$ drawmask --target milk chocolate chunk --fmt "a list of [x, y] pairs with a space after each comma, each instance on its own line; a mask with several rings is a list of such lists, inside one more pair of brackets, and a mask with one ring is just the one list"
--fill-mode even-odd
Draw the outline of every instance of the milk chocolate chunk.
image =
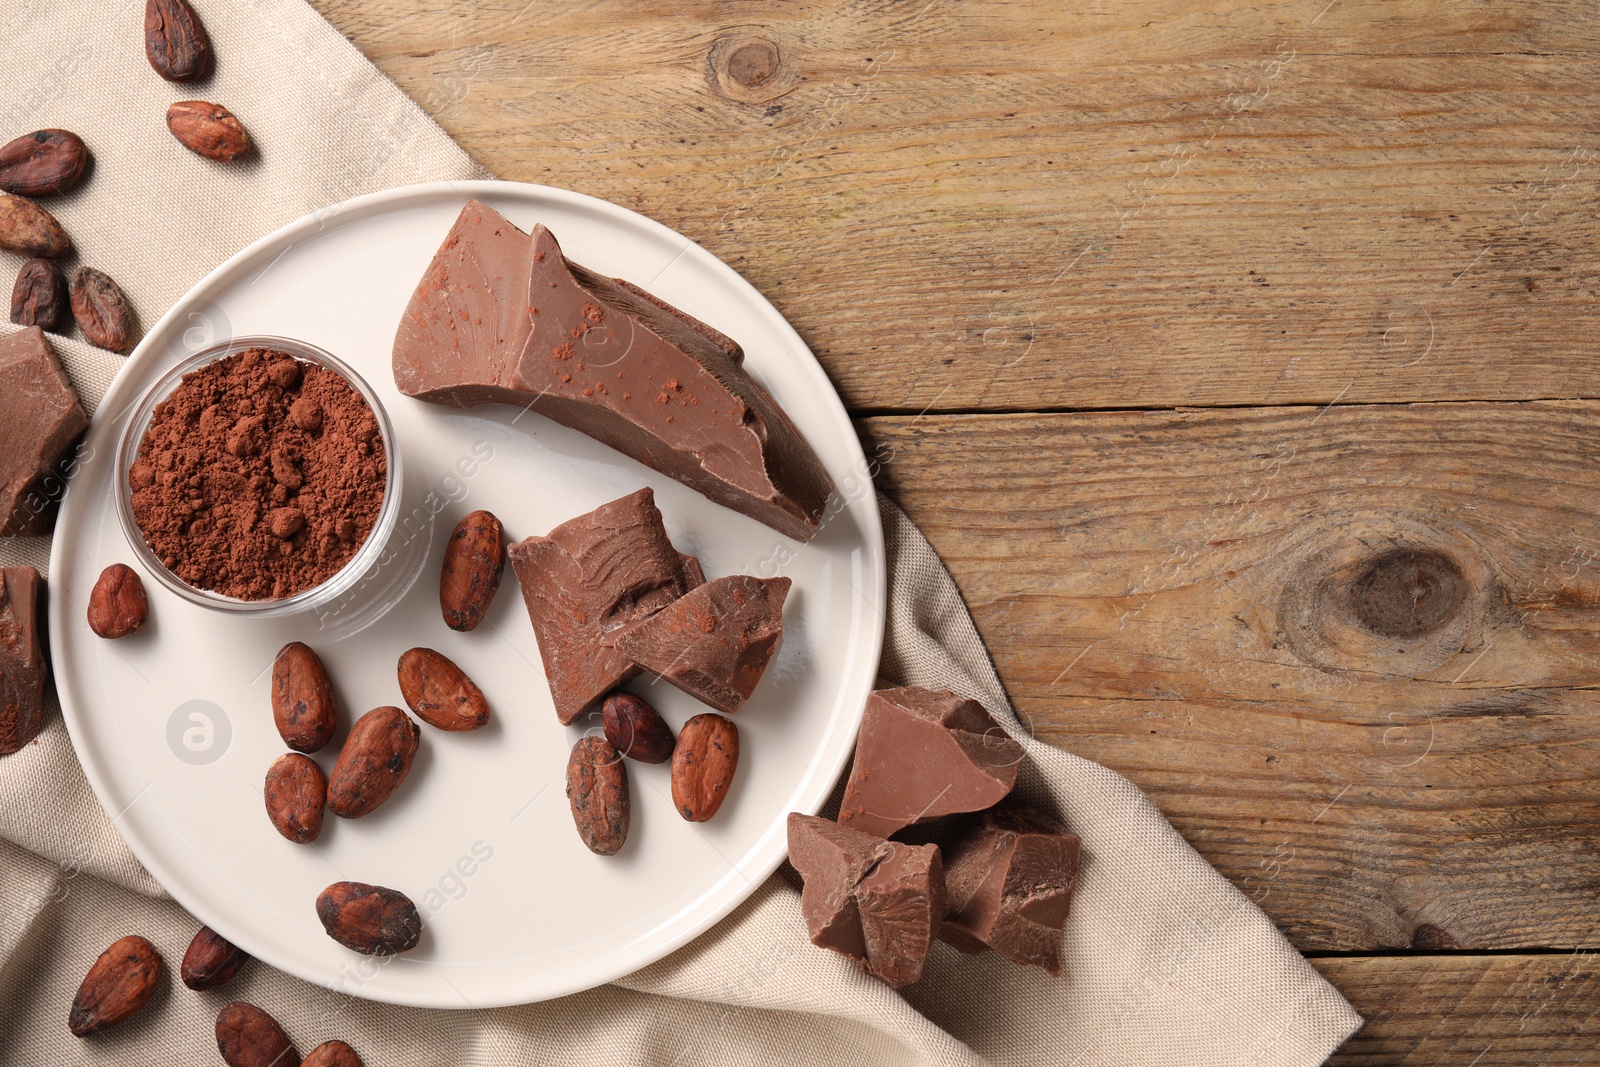
[[984, 812], [977, 823], [951, 845], [947, 870], [948, 909], [940, 937], [965, 952], [979, 952], [987, 947], [1016, 962], [1041, 967], [1053, 975], [1059, 974], [1059, 947], [1077, 876], [1081, 842], [1062, 823], [1040, 812], [1020, 807], [1004, 807]]
[[638, 667], [608, 642], [611, 634], [679, 599], [685, 588], [684, 563], [666, 535], [651, 489], [646, 488], [560, 525], [544, 537], [533, 536], [509, 547], [508, 553], [532, 621], [558, 718], [567, 725], [614, 689], [637, 675]]
[[34, 739], [41, 729], [49, 669], [45, 653], [45, 591], [43, 582], [33, 567], [0, 567], [0, 755], [12, 754]]
[[41, 330], [35, 325], [0, 339], [0, 535], [43, 535], [54, 527], [57, 506], [76, 463], [71, 459], [74, 446], [90, 423], [60, 363], [48, 346]]
[[469, 201], [421, 280], [400, 322], [392, 355], [396, 385], [408, 396], [461, 408], [490, 403], [514, 403], [582, 432], [680, 481], [713, 500], [805, 542], [814, 536], [834, 483], [796, 426], [765, 390], [744, 371], [739, 347], [715, 330], [639, 290], [566, 260], [554, 236], [540, 225], [529, 236], [488, 206]]
[[896, 989], [919, 979], [946, 909], [945, 881], [939, 851], [935, 844], [915, 846], [873, 837], [820, 818], [792, 812], [787, 819], [790, 860], [803, 877], [802, 910], [813, 943], [862, 961], [864, 969]]
[[756, 688], [775, 651], [782, 632], [782, 608], [792, 581], [786, 578], [761, 579], [743, 574], [704, 583], [649, 617], [615, 634], [614, 647], [632, 662], [651, 671], [722, 712], [735, 713]]
[[874, 692], [869, 698], [838, 822], [884, 838], [909, 825], [956, 813], [978, 811], [996, 804], [1011, 791], [1023, 755], [1021, 745], [1007, 734], [978, 702], [950, 693], [911, 687]]

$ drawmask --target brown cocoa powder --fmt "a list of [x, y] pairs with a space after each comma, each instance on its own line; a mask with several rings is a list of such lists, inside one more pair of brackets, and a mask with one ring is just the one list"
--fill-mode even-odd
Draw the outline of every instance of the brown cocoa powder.
[[382, 505], [388, 463], [373, 411], [338, 373], [271, 349], [253, 348], [213, 362], [185, 376], [173, 394], [156, 407], [128, 475], [134, 516], [151, 549], [173, 573], [191, 585], [243, 600], [284, 599], [324, 582], [348, 563], [372, 531]]

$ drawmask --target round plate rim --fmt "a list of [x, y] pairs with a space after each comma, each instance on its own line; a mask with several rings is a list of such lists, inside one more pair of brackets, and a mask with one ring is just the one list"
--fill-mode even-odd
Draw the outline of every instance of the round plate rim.
[[[736, 270], [685, 235], [645, 215], [597, 197], [543, 184], [489, 179], [423, 182], [360, 195], [306, 214], [256, 239], [222, 262], [186, 291], [148, 330], [109, 384], [96, 415], [125, 399], [131, 369], [160, 358], [152, 348], [169, 334], [172, 323], [268, 249], [293, 245], [341, 216], [364, 217], [387, 210], [420, 205], [446, 194], [466, 199], [512, 196], [534, 203], [553, 200], [611, 217], [617, 222], [681, 244], [679, 256], [695, 255], [785, 337], [822, 400], [828, 416], [866, 470], [865, 456], [838, 391], [804, 340], [776, 307]], [[756, 875], [724, 892], [662, 942], [627, 960], [627, 966], [597, 981], [539, 982], [472, 1005], [476, 1009], [541, 1002], [600, 986], [657, 961], [689, 943], [728, 916], [760, 888], [787, 856], [786, 840], [780, 835], [748, 873]], [[178, 866], [164, 861], [137, 833], [131, 835], [116, 825], [122, 806], [96, 759], [87, 757], [90, 727], [62, 686], [57, 686], [62, 718], [79, 763], [100, 806], [133, 855], [182, 908], [209, 926], [216, 914], [206, 901], [193, 899], [169, 873]], [[859, 509], [867, 561], [875, 579], [861, 592], [879, 623], [862, 628], [872, 647], [856, 652], [869, 666], [868, 693], [875, 682], [883, 646], [887, 601], [887, 560], [881, 518], [876, 505]], [[797, 809], [813, 815], [826, 802], [850, 758], [865, 706], [865, 692], [858, 707], [847, 708], [842, 718], [845, 738], [828, 761], [802, 782], [805, 792]], [[80, 508], [70, 483], [64, 495], [49, 556], [51, 574], [61, 573], [68, 531]], [[386, 986], [363, 999], [421, 1008], [463, 1009], [459, 1000], [411, 989], [394, 996]], [[257, 953], [263, 961], [292, 976], [316, 984], [325, 984], [326, 975], [305, 973], [276, 952]], [[52, 602], [48, 625], [52, 648], [66, 649], [63, 613]], [[47, 583], [47, 595], [56, 600], [55, 589]]]

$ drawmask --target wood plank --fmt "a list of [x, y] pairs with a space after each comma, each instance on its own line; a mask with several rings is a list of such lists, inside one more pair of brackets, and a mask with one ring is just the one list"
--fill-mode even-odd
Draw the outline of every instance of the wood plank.
[[1572, 947], [1593, 942], [1600, 924], [1600, 697], [1595, 693], [1600, 615], [1600, 403], [1540, 402], [997, 416], [879, 417], [859, 424], [884, 466], [880, 484], [907, 507], [952, 569], [1012, 695], [1038, 736], [1125, 773], [1146, 789], [1192, 843], [1266, 909], [1301, 949]]
[[1595, 1007], [1600, 990], [1600, 958], [1591, 952], [1556, 955], [1475, 956], [1447, 955], [1316, 959], [1312, 961], [1368, 1021], [1366, 1027], [1328, 1061], [1329, 1067], [1521, 1067], [1561, 1064], [1600, 1064], [1600, 1020]]
[[616, 0], [555, 4], [494, 0], [442, 10], [419, 1], [315, 0], [315, 5], [497, 175], [578, 189], [637, 208], [687, 233], [745, 273], [803, 332], [856, 410], [1014, 410], [1594, 396], [1585, 353], [1600, 324], [1595, 198], [1600, 189], [1600, 22], [1577, 0], [1486, 7], [1433, 0], [1303, 0], [1265, 7], [1240, 0], [1149, 0], [1064, 7], [1053, 0], [700, 2]]

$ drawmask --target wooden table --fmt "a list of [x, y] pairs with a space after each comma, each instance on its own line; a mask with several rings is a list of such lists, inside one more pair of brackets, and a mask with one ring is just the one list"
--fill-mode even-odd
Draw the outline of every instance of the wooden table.
[[1600, 1062], [1595, 929], [1600, 920], [1600, 676], [1600, 407], [1593, 401], [1600, 276], [1595, 207], [1600, 175], [1600, 26], [1589, 3], [1464, 4], [1422, 0], [1085, 0], [895, 0], [726, 2], [497, 0], [430, 8], [415, 0], [314, 0], [322, 11], [496, 175], [590, 192], [663, 220], [729, 261], [776, 303], [819, 355], [884, 465], [880, 483], [908, 509], [952, 568], [1018, 706], [1039, 736], [1131, 776], [1212, 863], [1253, 897], [1370, 1021], [1333, 1064], [1504, 1065]]

